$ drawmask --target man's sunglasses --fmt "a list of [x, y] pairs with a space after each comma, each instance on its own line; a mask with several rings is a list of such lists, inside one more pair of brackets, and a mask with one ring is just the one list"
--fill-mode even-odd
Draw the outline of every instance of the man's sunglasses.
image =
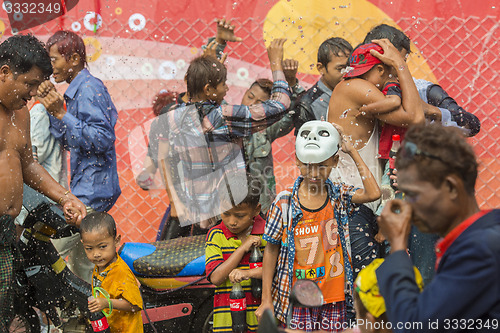
[[415, 156], [421, 155], [419, 156], [424, 156], [433, 159], [438, 160], [445, 164], [448, 164], [443, 159], [438, 156], [428, 153], [419, 149], [415, 143], [409, 141], [405, 141], [405, 143], [400, 153], [403, 158], [412, 160]]

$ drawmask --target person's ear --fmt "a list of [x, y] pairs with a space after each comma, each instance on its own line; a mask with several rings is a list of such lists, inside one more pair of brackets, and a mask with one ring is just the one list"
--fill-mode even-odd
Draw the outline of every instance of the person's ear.
[[0, 67], [0, 79], [3, 83], [6, 79], [12, 72], [9, 66], [5, 64], [4, 65]]
[[204, 94], [207, 98], [211, 98], [212, 97], [213, 89], [210, 84], [207, 83], [203, 88], [203, 92]]
[[119, 247], [121, 240], [121, 236], [119, 233], [115, 239], [115, 243], [116, 247]]
[[73, 53], [70, 58], [69, 61], [72, 66], [75, 67], [79, 65], [80, 65], [82, 59], [81, 58], [79, 54], [75, 53]]
[[253, 217], [255, 217], [260, 214], [261, 208], [261, 204], [259, 203], [255, 206], [253, 214]]
[[339, 161], [339, 157], [338, 152], [333, 156], [333, 166], [334, 168], [338, 166], [337, 165]]
[[463, 181], [453, 174], [451, 174], [446, 177], [443, 184], [448, 192], [450, 200], [456, 200], [458, 197], [461, 188], [464, 189], [464, 186]]
[[383, 65], [382, 64], [378, 64], [376, 65], [377, 67], [377, 71], [381, 76], [384, 75], [385, 71], [385, 69]]
[[324, 65], [322, 63], [318, 62], [316, 66], [318, 71], [321, 75], [324, 75], [324, 73], [326, 69]]

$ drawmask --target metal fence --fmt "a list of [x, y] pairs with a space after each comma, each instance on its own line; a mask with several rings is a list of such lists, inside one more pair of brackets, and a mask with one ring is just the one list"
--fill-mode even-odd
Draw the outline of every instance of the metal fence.
[[[184, 19], [154, 21], [140, 16], [122, 18], [115, 9], [116, 15], [104, 18], [95, 33], [91, 31], [93, 20], [92, 13], [76, 13], [61, 21], [33, 28], [32, 32], [45, 41], [61, 25], [66, 29], [71, 29], [84, 35], [90, 57], [90, 71], [105, 82], [119, 112], [119, 120], [116, 126], [118, 165], [122, 195], [111, 212], [119, 226], [119, 231], [126, 241], [153, 241], [161, 219], [168, 205], [168, 198], [164, 190], [143, 191], [136, 185], [134, 176], [140, 171], [145, 154], [148, 122], [153, 116], [151, 108], [153, 97], [161, 88], [180, 92], [184, 91], [183, 76], [191, 58], [199, 54], [208, 37], [216, 35], [213, 21], [199, 19], [188, 21]], [[414, 52], [408, 60], [414, 76], [439, 83], [467, 110], [478, 116], [482, 124], [481, 132], [471, 140], [481, 164], [477, 188], [480, 206], [484, 208], [499, 207], [500, 167], [497, 139], [500, 135], [498, 124], [500, 115], [499, 110], [498, 78], [500, 59], [498, 17], [477, 18], [470, 17], [466, 19], [457, 18], [424, 20], [413, 18], [402, 18], [395, 22], [388, 20], [384, 23], [399, 25], [412, 39]], [[358, 44], [370, 28], [385, 21], [373, 19], [349, 19], [331, 22], [321, 29], [315, 29], [304, 22], [293, 22], [288, 17], [275, 22], [252, 18], [235, 22], [237, 35], [243, 38], [242, 43], [231, 43], [227, 49], [229, 56], [227, 62], [229, 92], [227, 98], [228, 103], [238, 103], [247, 87], [257, 78], [270, 76], [264, 41], [285, 33], [289, 39], [285, 56], [297, 58], [301, 63], [299, 78], [302, 85], [308, 87], [319, 79], [315, 68], [317, 48], [322, 40], [337, 35], [345, 38], [354, 45]], [[294, 139], [292, 134], [277, 140], [273, 145], [278, 191], [290, 185], [297, 174], [294, 161]], [[9, 31], [7, 21], [5, 31]]]

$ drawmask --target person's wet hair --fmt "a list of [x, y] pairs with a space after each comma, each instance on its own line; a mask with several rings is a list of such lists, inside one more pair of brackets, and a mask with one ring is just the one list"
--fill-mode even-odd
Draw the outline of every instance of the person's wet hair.
[[153, 102], [153, 107], [152, 105], [153, 112], [155, 116], [158, 116], [162, 113], [167, 111], [170, 107], [176, 103], [177, 95], [177, 93], [168, 91], [166, 90], [162, 90], [154, 97]]
[[81, 233], [99, 231], [105, 229], [111, 237], [115, 238], [117, 234], [116, 225], [115, 221], [111, 215], [105, 212], [95, 212], [87, 215], [82, 221], [80, 225], [80, 229]]
[[405, 33], [398, 29], [394, 27], [390, 26], [386, 24], [380, 24], [372, 29], [366, 36], [362, 44], [370, 43], [376, 39], [382, 39], [386, 38], [400, 51], [404, 49], [409, 53], [411, 52], [411, 42], [409, 37]]
[[86, 54], [86, 50], [85, 45], [83, 39], [74, 32], [70, 31], [61, 30], [53, 34], [49, 39], [46, 46], [48, 52], [53, 45], [57, 45], [57, 49], [60, 54], [68, 61], [72, 55], [76, 53], [80, 56], [81, 62], [85, 66], [87, 63]]
[[[396, 159], [396, 169], [401, 170], [405, 169], [415, 164], [421, 180], [433, 183], [435, 187], [440, 186], [446, 177], [451, 174], [455, 174], [463, 180], [465, 189], [469, 195], [474, 195], [474, 189], [478, 171], [478, 165], [475, 154], [471, 146], [467, 142], [463, 133], [461, 130], [453, 127], [444, 127], [439, 124], [427, 124], [411, 126], [405, 136], [402, 147], [398, 152]], [[410, 150], [405, 148], [406, 142], [414, 144], [414, 149], [419, 149], [420, 153], [413, 154], [407, 152]]]
[[17, 72], [17, 74], [22, 74], [30, 71], [35, 66], [41, 70], [45, 79], [49, 78], [53, 71], [51, 64], [50, 57], [43, 43], [31, 34], [26, 35], [18, 35], [10, 37], [0, 44], [0, 66], [7, 65], [11, 68], [12, 72]]
[[226, 81], [227, 75], [227, 69], [216, 57], [202, 55], [192, 60], [187, 70], [185, 77], [187, 88], [187, 92], [190, 97], [192, 97], [202, 93], [206, 84], [208, 84], [215, 89], [219, 83]]
[[321, 44], [318, 50], [317, 59], [318, 63], [320, 63], [326, 68], [328, 64], [331, 60], [332, 55], [336, 56], [340, 56], [344, 55], [348, 57], [353, 50], [352, 46], [349, 42], [342, 38], [338, 37], [334, 37], [326, 40]]
[[[230, 184], [230, 189], [239, 189], [241, 190], [247, 188], [248, 190], [247, 194], [244, 199], [240, 202], [236, 204], [236, 206], [247, 205], [253, 208], [259, 204], [260, 196], [262, 192], [262, 185], [259, 179], [255, 178], [251, 174], [247, 173], [245, 178], [239, 173], [229, 173], [226, 177]], [[234, 196], [234, 193], [230, 193], [227, 189], [226, 185], [223, 180], [219, 186], [219, 190], [220, 200], [226, 211], [234, 207], [233, 203], [234, 199], [229, 196]]]
[[251, 88], [256, 85], [260, 87], [264, 92], [270, 96], [272, 91], [273, 83], [271, 80], [263, 78], [260, 78], [253, 82], [251, 86], [249, 87]]

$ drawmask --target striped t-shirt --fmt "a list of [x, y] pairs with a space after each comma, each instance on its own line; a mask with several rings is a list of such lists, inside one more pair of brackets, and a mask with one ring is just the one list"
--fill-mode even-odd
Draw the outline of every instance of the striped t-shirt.
[[[212, 228], [207, 235], [205, 256], [206, 260], [206, 274], [209, 281], [212, 272], [221, 264], [230, 257], [233, 253], [242, 243], [222, 222]], [[228, 279], [223, 283], [216, 287], [214, 298], [214, 309], [213, 332], [232, 332], [232, 322], [229, 301], [229, 297], [232, 287], [232, 283]], [[257, 331], [258, 322], [255, 316], [255, 311], [260, 304], [261, 300], [254, 298], [251, 292], [251, 279], [240, 282], [246, 296], [247, 311], [246, 312], [248, 331], [253, 332]], [[251, 234], [261, 236], [263, 235], [265, 226], [265, 220], [258, 216], [254, 218], [253, 228]], [[237, 268], [240, 269], [249, 269], [249, 263], [250, 251], [243, 258]], [[260, 249], [263, 251], [265, 247], [266, 241], [262, 240]]]

